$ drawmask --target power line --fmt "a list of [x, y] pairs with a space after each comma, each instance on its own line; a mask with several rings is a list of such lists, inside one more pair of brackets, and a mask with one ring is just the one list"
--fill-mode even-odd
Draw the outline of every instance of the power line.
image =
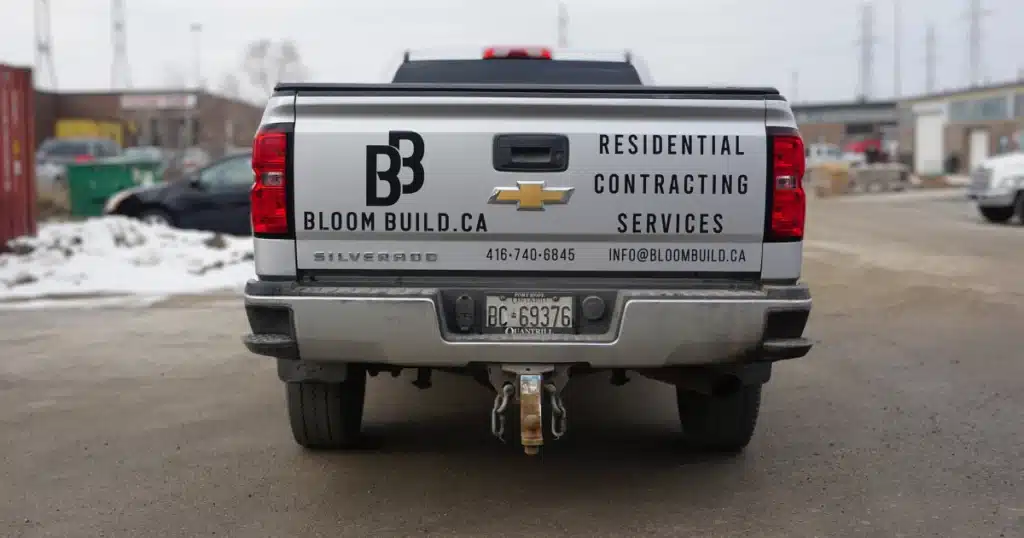
[[568, 13], [564, 3], [560, 2], [558, 4], [558, 48], [566, 48], [568, 45]]
[[873, 54], [877, 39], [874, 33], [874, 19], [873, 6], [868, 2], [863, 2], [861, 9], [861, 18], [860, 23], [861, 35], [857, 43], [860, 47], [860, 99], [865, 100], [870, 99], [873, 90], [874, 54]]
[[119, 88], [126, 89], [132, 87], [130, 72], [130, 68], [127, 56], [125, 12], [125, 0], [111, 0], [111, 27], [113, 52], [111, 68], [111, 87], [115, 89]]
[[185, 121], [184, 147], [190, 147], [199, 145], [201, 141], [201, 136], [197, 127], [196, 110], [195, 110], [198, 105], [198, 92], [201, 92], [203, 84], [201, 78], [201, 41], [202, 25], [197, 22], [192, 22], [189, 28], [192, 41], [193, 63], [192, 67], [193, 73], [193, 80], [194, 86], [189, 90], [189, 83], [185, 82], [185, 90], [189, 93], [196, 91], [196, 101], [194, 105], [190, 105], [187, 109]]
[[893, 0], [894, 17], [893, 24], [893, 52], [894, 56], [893, 60], [894, 74], [893, 72], [894, 93], [894, 97], [898, 98], [901, 94], [901, 49], [900, 51], [901, 41], [900, 30], [901, 25], [900, 0]]
[[969, 6], [967, 15], [969, 19], [968, 30], [968, 49], [969, 53], [968, 64], [968, 86], [973, 87], [981, 83], [983, 67], [982, 65], [981, 46], [982, 45], [981, 24], [982, 19], [990, 13], [982, 7], [981, 0], [969, 0]]
[[[37, 84], [44, 86], [48, 86], [54, 90], [58, 88], [57, 76], [53, 60], [52, 36], [50, 29], [50, 0], [36, 0], [34, 13], [35, 33], [35, 53], [34, 66], [40, 75]], [[45, 74], [48, 83], [42, 83]]]
[[936, 81], [935, 79], [936, 69], [935, 42], [935, 31], [934, 24], [929, 23], [926, 30], [925, 41], [925, 50], [926, 54], [925, 61], [925, 83], [926, 93], [934, 93]]
[[193, 81], [197, 89], [203, 89], [204, 83], [201, 70], [202, 60], [202, 44], [201, 39], [203, 28], [202, 24], [193, 22], [190, 26], [190, 31], [192, 38], [193, 58], [192, 62], [193, 72]]

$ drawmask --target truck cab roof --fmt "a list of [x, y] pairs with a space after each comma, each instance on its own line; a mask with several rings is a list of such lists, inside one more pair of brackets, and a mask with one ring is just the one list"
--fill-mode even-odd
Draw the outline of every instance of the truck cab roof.
[[618, 85], [649, 85], [653, 83], [645, 64], [628, 50], [607, 51], [551, 48], [538, 46], [494, 46], [490, 47], [409, 50], [404, 53], [401, 62], [394, 71], [390, 81], [397, 83], [444, 83], [449, 84], [472, 83], [501, 84]]

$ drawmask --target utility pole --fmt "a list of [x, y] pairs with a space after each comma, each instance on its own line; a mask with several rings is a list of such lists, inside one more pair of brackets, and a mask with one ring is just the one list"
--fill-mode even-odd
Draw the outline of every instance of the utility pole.
[[861, 25], [861, 35], [857, 43], [860, 47], [860, 99], [863, 101], [870, 99], [873, 89], [873, 60], [874, 62], [873, 50], [876, 43], [876, 38], [874, 34], [873, 15], [873, 7], [869, 2], [865, 1], [862, 5], [860, 27]]
[[558, 4], [558, 19], [557, 23], [558, 41], [558, 48], [564, 48], [568, 47], [568, 14], [564, 3], [560, 2]]
[[186, 83], [185, 93], [186, 97], [186, 106], [185, 131], [183, 139], [186, 148], [198, 145], [199, 139], [198, 133], [199, 129], [196, 129], [195, 110], [198, 106], [199, 97], [198, 93], [201, 89], [201, 45], [200, 39], [203, 25], [193, 22], [190, 26], [190, 33], [192, 40], [193, 57], [192, 62], [192, 84]]
[[893, 76], [894, 90], [894, 97], [898, 99], [901, 95], [901, 34], [900, 36], [901, 25], [900, 0], [893, 0], [894, 15], [893, 26], [893, 51], [894, 55], [893, 62], [894, 72]]
[[[50, 0], [36, 0], [34, 7], [35, 52], [34, 67], [38, 74], [37, 84], [56, 90], [58, 86], [57, 76], [53, 61], [52, 38], [50, 27]], [[45, 74], [46, 83], [42, 82]]]
[[936, 67], [935, 44], [935, 33], [934, 24], [929, 23], [926, 30], [925, 43], [925, 50], [926, 54], [925, 61], [925, 79], [926, 93], [930, 94], [935, 92], [936, 79], [935, 81]]
[[127, 56], [126, 38], [125, 5], [125, 0], [111, 0], [111, 27], [113, 52], [111, 68], [111, 89], [124, 88], [131, 88], [130, 68]]
[[190, 30], [193, 40], [193, 66], [194, 86], [197, 90], [203, 88], [203, 82], [201, 76], [201, 37], [203, 29], [201, 23], [191, 23]]
[[968, 86], [973, 87], [978, 85], [983, 77], [982, 72], [983, 69], [981, 51], [982, 33], [981, 20], [990, 13], [982, 7], [981, 0], [969, 0], [968, 16], [969, 20], [968, 31], [968, 45], [969, 57], [968, 61], [969, 77]]

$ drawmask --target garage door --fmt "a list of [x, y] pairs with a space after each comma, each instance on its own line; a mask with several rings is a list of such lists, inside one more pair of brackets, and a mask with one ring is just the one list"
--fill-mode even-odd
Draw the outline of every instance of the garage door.
[[914, 142], [914, 165], [915, 173], [919, 175], [937, 175], [944, 173], [943, 158], [943, 135], [944, 123], [942, 115], [938, 114], [918, 116], [915, 123]]
[[969, 163], [971, 171], [975, 170], [989, 155], [989, 148], [990, 142], [989, 131], [982, 129], [975, 129], [970, 132], [969, 139]]

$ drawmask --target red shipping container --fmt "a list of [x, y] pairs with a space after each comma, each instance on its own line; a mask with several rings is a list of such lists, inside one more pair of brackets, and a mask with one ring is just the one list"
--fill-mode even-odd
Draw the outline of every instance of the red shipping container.
[[8, 240], [25, 235], [34, 235], [36, 231], [36, 185], [35, 181], [34, 88], [31, 68], [14, 67], [0, 64], [0, 251], [5, 249]]

